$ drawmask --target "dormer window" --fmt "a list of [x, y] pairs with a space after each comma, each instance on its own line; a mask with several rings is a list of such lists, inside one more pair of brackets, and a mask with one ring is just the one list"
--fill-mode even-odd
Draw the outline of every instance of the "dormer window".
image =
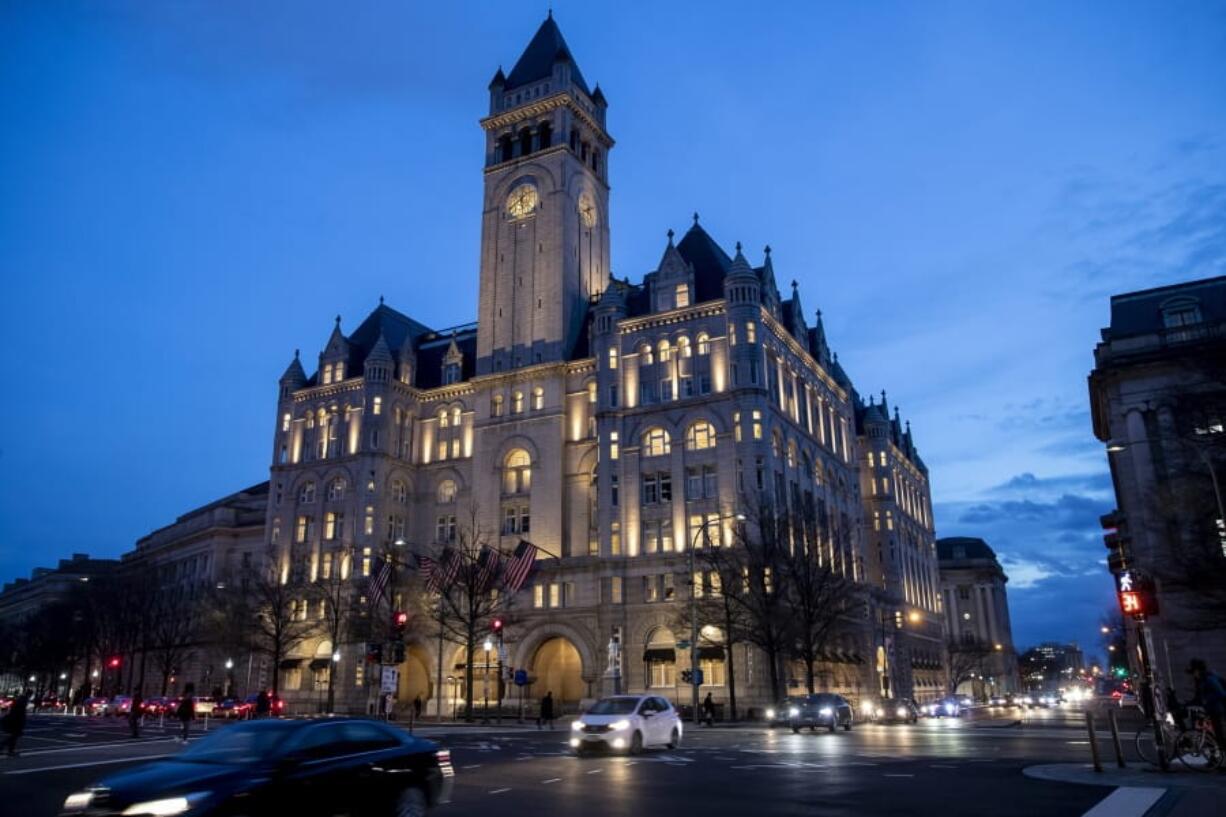
[[682, 283], [677, 285], [675, 289], [675, 306], [678, 308], [687, 307], [690, 303], [689, 284]]
[[344, 378], [344, 363], [338, 362], [333, 365], [333, 382], [341, 382]]
[[331, 384], [332, 380], [332, 364], [325, 364], [322, 371], [322, 382], [325, 386]]
[[1164, 329], [1177, 329], [1200, 324], [1202, 319], [1199, 303], [1196, 299], [1188, 297], [1178, 297], [1165, 302], [1161, 306]]
[[454, 384], [460, 382], [460, 364], [456, 363], [449, 363], [444, 365], [443, 374], [443, 379], [444, 385]]

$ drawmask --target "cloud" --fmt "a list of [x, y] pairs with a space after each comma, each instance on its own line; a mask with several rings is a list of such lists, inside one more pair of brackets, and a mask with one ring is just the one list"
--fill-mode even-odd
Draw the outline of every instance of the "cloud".
[[1030, 472], [1024, 472], [1011, 478], [1007, 481], [990, 489], [988, 493], [1009, 495], [1020, 494], [1048, 494], [1052, 492], [1083, 491], [1099, 494], [1111, 492], [1113, 488], [1109, 474], [1105, 472], [1098, 473], [1072, 474], [1041, 478]]

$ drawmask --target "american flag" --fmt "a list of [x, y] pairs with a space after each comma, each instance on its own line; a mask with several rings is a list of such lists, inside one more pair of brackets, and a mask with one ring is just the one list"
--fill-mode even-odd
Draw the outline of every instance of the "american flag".
[[440, 593], [454, 582], [461, 566], [462, 559], [452, 548], [447, 548], [442, 553], [436, 565], [433, 577], [434, 585], [433, 590]]
[[520, 589], [531, 571], [535, 561], [537, 548], [526, 540], [521, 540], [506, 565], [503, 576], [504, 586], [512, 594]]
[[429, 556], [419, 554], [415, 556], [417, 570], [424, 579], [427, 592], [438, 593], [439, 564], [436, 560]]
[[390, 580], [392, 566], [390, 560], [377, 559], [374, 571], [370, 581], [369, 590], [370, 604], [374, 607]]
[[478, 593], [484, 593], [491, 585], [496, 574], [500, 560], [498, 552], [486, 544], [478, 557], [476, 568], [477, 572], [474, 589]]

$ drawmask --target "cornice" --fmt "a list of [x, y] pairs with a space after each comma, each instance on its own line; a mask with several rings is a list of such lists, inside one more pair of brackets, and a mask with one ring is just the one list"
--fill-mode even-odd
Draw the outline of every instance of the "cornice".
[[726, 314], [726, 305], [723, 299], [708, 301], [693, 306], [621, 320], [617, 325], [617, 332], [623, 335], [658, 327], [678, 324], [698, 318], [720, 316]]
[[490, 131], [539, 117], [544, 114], [560, 108], [568, 108], [593, 130], [597, 138], [607, 150], [615, 144], [615, 140], [605, 132], [605, 127], [583, 108], [571, 94], [563, 91], [518, 106], [510, 110], [491, 115], [478, 120], [484, 130]]
[[802, 347], [785, 327], [764, 307], [760, 307], [760, 312], [763, 324], [771, 329], [772, 334], [800, 359], [807, 364], [809, 369], [829, 388], [837, 394], [845, 401], [850, 401], [850, 395], [820, 364], [807, 350]]

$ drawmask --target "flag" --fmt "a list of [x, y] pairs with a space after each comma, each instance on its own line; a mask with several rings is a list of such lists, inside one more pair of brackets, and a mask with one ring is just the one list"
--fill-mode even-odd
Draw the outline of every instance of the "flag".
[[433, 593], [438, 592], [437, 582], [439, 577], [439, 565], [437, 561], [431, 557], [426, 555], [417, 554], [415, 557], [417, 572], [423, 577], [427, 591]]
[[377, 559], [374, 571], [370, 581], [369, 590], [370, 603], [373, 607], [377, 602], [383, 591], [387, 586], [390, 579], [392, 566], [390, 560]]
[[462, 558], [452, 548], [446, 548], [440, 556], [434, 572], [434, 584], [433, 591], [440, 593], [454, 582], [461, 566]]
[[519, 590], [530, 573], [536, 558], [536, 547], [525, 540], [521, 540], [506, 566], [503, 577], [505, 587], [512, 594]]
[[490, 587], [496, 574], [500, 560], [498, 552], [486, 544], [479, 554], [476, 567], [477, 573], [474, 588], [477, 593], [483, 593]]

